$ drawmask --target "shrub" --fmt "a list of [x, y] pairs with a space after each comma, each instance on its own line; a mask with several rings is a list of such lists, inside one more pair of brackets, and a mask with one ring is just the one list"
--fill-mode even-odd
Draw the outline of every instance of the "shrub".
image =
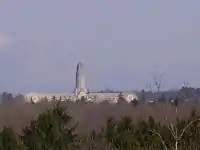
[[59, 103], [56, 103], [56, 105], [49, 109], [44, 113], [39, 115], [36, 120], [31, 121], [30, 124], [25, 127], [24, 132], [24, 143], [28, 150], [54, 150], [59, 149], [57, 150], [68, 149], [76, 149], [78, 136], [74, 133], [76, 126], [70, 126], [70, 122], [72, 118], [66, 113], [65, 112], [65, 108], [61, 107]]
[[8, 127], [4, 127], [0, 135], [0, 150], [23, 150], [26, 148], [23, 145], [21, 137], [14, 133], [12, 129], [13, 128]]

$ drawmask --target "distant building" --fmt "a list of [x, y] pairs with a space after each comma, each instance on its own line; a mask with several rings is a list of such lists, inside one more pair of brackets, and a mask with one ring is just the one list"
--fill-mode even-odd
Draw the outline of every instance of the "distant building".
[[81, 100], [83, 97], [86, 101], [90, 101], [95, 103], [99, 103], [103, 101], [107, 101], [111, 103], [117, 103], [118, 101], [119, 94], [121, 93], [126, 101], [129, 102], [133, 101], [134, 100], [138, 100], [138, 96], [133, 92], [92, 92], [88, 92], [85, 86], [85, 79], [83, 71], [83, 63], [81, 62], [79, 62], [77, 66], [76, 75], [76, 80], [75, 89], [73, 93], [30, 93], [25, 95], [25, 99], [27, 102], [31, 102], [35, 103], [39, 102], [43, 100], [47, 101], [58, 100], [65, 101], [69, 100], [70, 101], [74, 101]]
[[85, 78], [83, 72], [83, 63], [81, 62], [79, 62], [77, 66], [76, 75], [76, 84], [75, 91], [74, 93], [77, 98], [80, 99], [83, 97], [87, 98], [87, 93], [88, 93], [86, 88], [85, 85]]

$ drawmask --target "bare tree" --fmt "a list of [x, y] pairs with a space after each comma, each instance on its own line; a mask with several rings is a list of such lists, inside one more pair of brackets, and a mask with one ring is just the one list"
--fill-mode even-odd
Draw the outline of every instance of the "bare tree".
[[156, 75], [154, 75], [154, 82], [157, 89], [158, 94], [159, 93], [162, 85], [163, 79], [163, 75], [161, 72], [158, 79]]
[[195, 119], [197, 120], [194, 120], [190, 122], [183, 128], [181, 132], [180, 131], [179, 133], [177, 128], [174, 128], [174, 126], [172, 124], [169, 126], [168, 127], [172, 135], [175, 140], [175, 150], [178, 150], [178, 145], [186, 130], [194, 123], [200, 121], [200, 119]]
[[[200, 121], [200, 118], [193, 120], [188, 123], [181, 131], [178, 131], [178, 129], [176, 126], [175, 128], [173, 124], [168, 125], [168, 128], [171, 134], [175, 141], [174, 149], [177, 150], [178, 150], [178, 146], [180, 143], [181, 139], [186, 131], [193, 123], [198, 122]], [[165, 143], [166, 143], [162, 137], [160, 133], [153, 129], [154, 130], [150, 130], [150, 132], [158, 136], [160, 139], [165, 150], [169, 150], [168, 149]]]
[[149, 93], [150, 91], [152, 93], [153, 92], [152, 89], [151, 83], [150, 83], [146, 85], [146, 87]]

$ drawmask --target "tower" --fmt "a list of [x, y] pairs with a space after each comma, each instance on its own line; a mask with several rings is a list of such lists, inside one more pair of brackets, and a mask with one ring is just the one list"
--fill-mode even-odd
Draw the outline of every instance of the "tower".
[[84, 63], [80, 62], [77, 64], [76, 77], [76, 83], [75, 92], [74, 92], [77, 97], [77, 98], [81, 99], [82, 95], [83, 96], [85, 97], [87, 93], [87, 91], [85, 87], [85, 80], [83, 72], [83, 64]]

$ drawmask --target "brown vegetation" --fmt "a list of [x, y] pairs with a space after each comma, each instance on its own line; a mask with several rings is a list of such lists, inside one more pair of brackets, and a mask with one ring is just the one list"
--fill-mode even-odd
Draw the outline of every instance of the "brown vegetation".
[[[140, 104], [136, 107], [130, 104], [123, 103], [121, 104], [112, 104], [104, 103], [100, 104], [79, 102], [73, 103], [63, 103], [63, 105], [67, 105], [68, 111], [75, 121], [79, 123], [77, 130], [80, 133], [86, 134], [91, 132], [92, 129], [99, 130], [106, 122], [108, 118], [112, 116], [116, 118], [116, 119], [120, 119], [124, 116], [130, 116], [134, 122], [141, 120], [146, 120], [150, 115], [157, 121], [162, 123], [166, 123], [166, 117], [168, 122], [174, 122], [177, 116], [181, 118], [186, 119], [194, 108], [198, 108], [198, 105], [191, 103], [179, 104], [178, 111], [176, 115], [176, 108], [170, 104], [162, 103], [151, 105], [144, 104]], [[7, 126], [12, 127], [16, 132], [21, 133], [21, 130], [25, 125], [27, 123], [35, 117], [40, 113], [46, 110], [52, 103], [43, 102], [36, 104], [30, 104], [19, 102], [17, 103], [6, 103], [0, 105], [0, 127]]]

